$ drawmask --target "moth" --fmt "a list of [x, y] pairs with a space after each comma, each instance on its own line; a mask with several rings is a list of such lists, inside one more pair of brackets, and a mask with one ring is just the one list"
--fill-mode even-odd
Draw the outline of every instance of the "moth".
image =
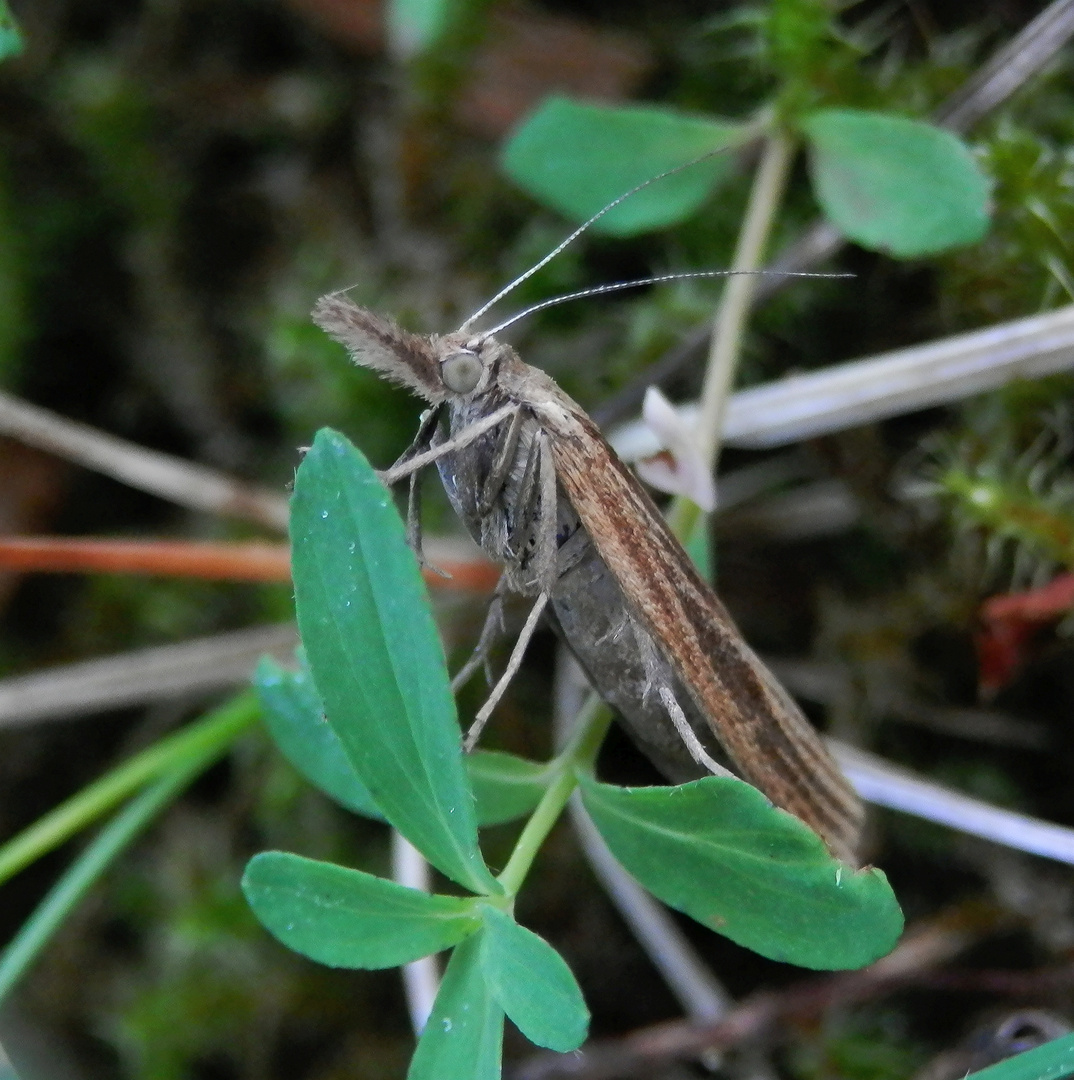
[[[415, 500], [417, 471], [435, 462], [450, 502], [473, 537], [490, 557], [505, 568], [477, 650], [463, 677], [476, 667], [499, 621], [498, 605], [507, 591], [536, 598], [506, 669], [468, 735], [469, 746], [520, 663], [526, 643], [544, 614], [581, 664], [594, 688], [618, 711], [632, 738], [670, 780], [677, 782], [728, 771], [715, 759], [724, 752], [744, 778], [819, 834], [833, 855], [854, 864], [863, 814], [860, 800], [799, 708], [745, 642], [719, 599], [700, 575], [647, 492], [606, 441], [593, 421], [546, 373], [523, 362], [513, 348], [495, 337], [508, 323], [483, 332], [469, 328], [507, 289], [453, 333], [421, 337], [333, 292], [319, 299], [313, 321], [348, 349], [354, 361], [415, 392], [429, 404], [412, 447], [382, 478], [389, 484], [411, 478], [409, 528], [414, 546], [420, 548]], [[579, 230], [537, 265], [539, 267], [573, 239]]]

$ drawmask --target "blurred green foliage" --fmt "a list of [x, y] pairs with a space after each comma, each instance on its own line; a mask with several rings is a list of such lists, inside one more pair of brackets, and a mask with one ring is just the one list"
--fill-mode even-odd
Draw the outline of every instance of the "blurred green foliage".
[[0, 0], [0, 61], [9, 59], [20, 54], [26, 46], [18, 24], [8, 7], [7, 0]]
[[852, 1016], [844, 1015], [825, 1023], [822, 1038], [789, 1056], [792, 1072], [800, 1080], [827, 1080], [838, 1077], [842, 1080], [903, 1080], [914, 1075], [926, 1062], [927, 1055], [924, 1048], [912, 1038], [903, 1019], [898, 1014], [871, 1008]]

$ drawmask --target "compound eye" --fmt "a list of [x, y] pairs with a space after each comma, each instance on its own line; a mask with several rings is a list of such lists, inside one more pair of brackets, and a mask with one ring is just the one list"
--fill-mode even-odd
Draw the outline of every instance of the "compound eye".
[[482, 378], [483, 366], [474, 352], [460, 351], [448, 355], [441, 362], [441, 378], [448, 390], [458, 394], [468, 394], [476, 388]]

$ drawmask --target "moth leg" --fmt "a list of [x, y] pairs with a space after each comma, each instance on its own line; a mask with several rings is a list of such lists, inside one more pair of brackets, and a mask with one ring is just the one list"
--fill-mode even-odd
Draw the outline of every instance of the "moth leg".
[[441, 411], [443, 405], [436, 405], [422, 413], [417, 431], [411, 443], [390, 468], [380, 474], [382, 478], [389, 473], [404, 466], [417, 456], [430, 448], [432, 440]]
[[414, 554], [420, 567], [427, 569], [444, 579], [451, 580], [451, 575], [426, 559], [422, 549], [422, 532], [420, 506], [420, 491], [421, 473], [416, 471], [410, 475], [407, 505], [406, 530], [406, 542]]
[[468, 445], [479, 437], [519, 411], [521, 407], [518, 403], [510, 402], [470, 425], [457, 435], [432, 448], [400, 462], [385, 471], [378, 473], [379, 478], [389, 487], [446, 454], [451, 453]]
[[511, 418], [506, 431], [500, 441], [491, 467], [476, 507], [476, 514], [480, 517], [486, 516], [492, 508], [495, 498], [503, 489], [515, 461], [521, 431], [525, 418], [525, 412], [520, 408]]
[[[509, 571], [515, 588], [521, 592], [538, 591], [551, 594], [555, 587], [559, 573], [558, 523], [558, 492], [554, 462], [547, 434], [539, 430], [532, 443], [515, 501], [518, 508], [514, 529], [517, 545]], [[532, 561], [525, 574], [521, 571], [532, 546]]]
[[[420, 566], [426, 567], [444, 578], [451, 576], [426, 561], [422, 549], [422, 535], [420, 509], [420, 469], [410, 473], [407, 506], [406, 531], [406, 539]], [[410, 445], [391, 468], [395, 469], [430, 447], [442, 407], [437, 405], [424, 412], [415, 436]]]
[[538, 461], [539, 487], [536, 493], [537, 503], [534, 544], [534, 566], [535, 576], [543, 593], [549, 595], [554, 588], [558, 577], [558, 547], [557, 543], [558, 511], [557, 481], [549, 438], [543, 430], [538, 435]]
[[488, 685], [492, 685], [491, 671], [488, 660], [490, 651], [494, 643], [505, 631], [503, 619], [503, 594], [507, 588], [507, 575], [503, 574], [500, 579], [490, 602], [483, 627], [477, 643], [469, 658], [452, 679], [451, 688], [453, 694], [458, 692], [472, 677], [479, 667], [485, 666]]
[[538, 444], [535, 438], [528, 447], [523, 473], [513, 500], [513, 512], [508, 526], [503, 558], [505, 565], [505, 585], [511, 590], [524, 594], [532, 594], [532, 582], [528, 581], [522, 571], [531, 544], [534, 509], [534, 493], [537, 477]]
[[679, 735], [691, 756], [697, 763], [714, 775], [734, 778], [734, 774], [714, 760], [704, 749], [671, 691], [666, 686], [660, 686], [658, 694]]
[[473, 723], [467, 732], [463, 745], [466, 752], [472, 752], [492, 712], [520, 667], [527, 647], [535, 631], [541, 615], [549, 602], [550, 594], [543, 591], [537, 598], [528, 616], [513, 650], [507, 666], [486, 702], [478, 712]]
[[[523, 472], [515, 497], [515, 511], [512, 529], [515, 546], [509, 565], [511, 573], [517, 578], [522, 566], [530, 539], [534, 510], [534, 493], [537, 479], [539, 452], [539, 442], [535, 438], [529, 446]], [[517, 591], [523, 591], [521, 584]]]
[[[493, 693], [497, 701], [506, 687], [506, 683], [517, 669], [540, 612], [546, 604], [555, 580], [556, 558], [555, 473], [547, 438], [542, 431], [531, 445], [517, 494], [519, 517], [516, 523], [516, 533], [523, 538], [514, 559], [498, 583], [478, 643], [469, 659], [452, 680], [453, 693], [465, 685], [483, 663], [489, 685], [493, 683], [488, 661], [490, 649], [498, 637], [503, 634], [503, 593], [509, 590], [521, 591], [518, 573], [531, 537], [537, 550], [538, 581], [545, 596], [536, 615], [531, 612], [504, 676], [500, 678]], [[506, 458], [510, 463], [517, 451], [517, 434], [512, 437], [509, 431], [508, 438], [513, 444], [511, 454]], [[486, 706], [490, 711], [495, 702], [491, 697]]]
[[407, 505], [406, 532], [406, 542], [415, 555], [420, 565], [425, 564], [422, 552], [422, 531], [420, 509], [420, 472], [415, 472], [410, 475]]

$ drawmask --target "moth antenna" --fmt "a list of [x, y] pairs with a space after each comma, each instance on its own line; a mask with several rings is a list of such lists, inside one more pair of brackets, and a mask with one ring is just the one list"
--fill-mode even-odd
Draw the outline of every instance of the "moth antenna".
[[603, 216], [627, 199], [652, 184], [691, 167], [705, 160], [731, 150], [735, 146], [723, 146], [651, 177], [622, 194], [606, 205], [572, 232], [552, 250], [527, 270], [506, 285], [466, 320], [459, 328], [459, 333], [465, 333], [471, 325], [502, 299], [546, 265]]
[[495, 336], [518, 321], [536, 312], [574, 300], [663, 282], [739, 275], [820, 278], [840, 278], [855, 277], [853, 273], [797, 272], [758, 269], [754, 270], [720, 270], [673, 273], [646, 277], [592, 287], [550, 298], [522, 310], [503, 322], [481, 334], [482, 339]]
[[343, 295], [348, 293], [352, 290], [359, 287], [363, 282], [356, 282], [351, 285], [332, 290], [328, 295], [336, 296], [337, 295]]

